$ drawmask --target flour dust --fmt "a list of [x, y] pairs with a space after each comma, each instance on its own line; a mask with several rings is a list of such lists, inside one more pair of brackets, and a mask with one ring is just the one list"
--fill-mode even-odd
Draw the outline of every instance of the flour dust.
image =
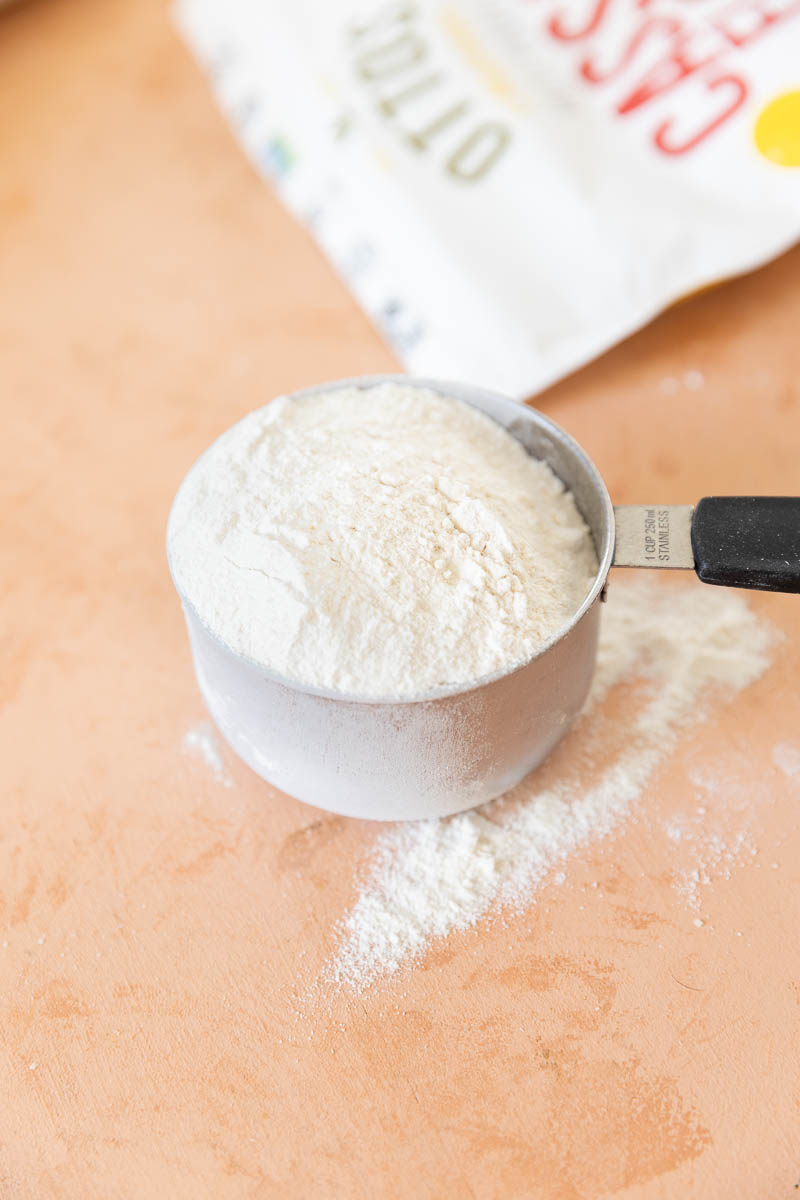
[[207, 721], [193, 726], [185, 733], [181, 743], [184, 753], [199, 759], [209, 770], [217, 781], [225, 787], [232, 787], [232, 780], [226, 771], [217, 736], [211, 723]]
[[[670, 586], [644, 579], [613, 582], [603, 616], [597, 671], [587, 710], [574, 737], [567, 763], [554, 783], [540, 788], [541, 771], [533, 773], [508, 795], [480, 810], [441, 820], [398, 825], [378, 840], [358, 898], [341, 923], [339, 946], [326, 971], [329, 981], [357, 991], [420, 957], [435, 940], [473, 925], [492, 910], [522, 908], [532, 900], [538, 887], [567, 857], [616, 831], [640, 802], [657, 768], [669, 755], [682, 731], [702, 721], [712, 702], [725, 702], [764, 673], [775, 634], [755, 616], [740, 593], [695, 585]], [[695, 865], [699, 877], [686, 883], [689, 902], [697, 908], [694, 891], [712, 871], [726, 871], [749, 850], [749, 845], [717, 846], [705, 842]], [[605, 700], [629, 705], [624, 720], [604, 714]], [[790, 771], [798, 760], [783, 750], [781, 768]]]

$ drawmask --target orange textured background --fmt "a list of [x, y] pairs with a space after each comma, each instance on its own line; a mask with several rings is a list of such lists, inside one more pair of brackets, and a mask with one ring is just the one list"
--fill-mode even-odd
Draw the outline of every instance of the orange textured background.
[[[231, 788], [179, 749], [185, 731], [204, 717], [162, 548], [167, 507], [186, 466], [223, 427], [278, 392], [330, 378], [398, 366], [310, 241], [248, 168], [159, 0], [32, 0], [0, 17], [0, 371], [3, 413], [0, 731], [4, 818], [0, 848], [0, 1196], [91, 1200], [308, 1197], [563, 1200], [778, 1200], [795, 1195], [800, 1175], [800, 785], [771, 766], [771, 746], [800, 736], [797, 696], [800, 598], [757, 596], [753, 603], [787, 633], [773, 670], [681, 743], [644, 798], [653, 821], [691, 799], [690, 771], [705, 764], [753, 805], [757, 858], [704, 890], [702, 928], [676, 896], [664, 847], [641, 821], [568, 866], [567, 886], [549, 888], [526, 914], [447, 939], [415, 970], [362, 996], [308, 1004], [302, 995], [334, 944], [334, 923], [355, 895], [355, 873], [376, 837], [375, 827], [317, 813], [271, 790], [225, 753]], [[616, 501], [686, 502], [711, 492], [800, 492], [800, 252], [673, 310], [647, 330], [542, 397], [539, 405], [577, 436], [603, 470]], [[700, 369], [706, 386], [663, 396], [659, 381]]]

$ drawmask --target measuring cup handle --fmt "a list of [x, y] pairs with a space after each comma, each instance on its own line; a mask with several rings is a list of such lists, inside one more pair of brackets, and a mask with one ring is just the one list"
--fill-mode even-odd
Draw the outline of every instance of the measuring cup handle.
[[691, 542], [696, 573], [703, 582], [717, 585], [795, 593], [800, 593], [800, 497], [739, 497], [717, 496], [701, 499], [695, 507], [691, 524]]

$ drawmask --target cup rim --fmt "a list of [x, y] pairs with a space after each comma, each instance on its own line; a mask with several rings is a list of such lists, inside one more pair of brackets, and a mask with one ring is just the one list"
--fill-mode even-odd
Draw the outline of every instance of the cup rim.
[[477, 396], [488, 402], [491, 409], [503, 409], [517, 418], [528, 419], [568, 449], [581, 464], [592, 482], [603, 505], [605, 528], [601, 551], [598, 555], [598, 570], [591, 587], [578, 609], [546, 642], [525, 658], [464, 684], [445, 685], [410, 696], [356, 693], [311, 685], [276, 671], [230, 645], [203, 618], [178, 584], [170, 553], [169, 529], [177, 497], [185, 481], [220, 438], [239, 422], [227, 427], [194, 461], [184, 476], [173, 500], [167, 522], [167, 561], [172, 581], [183, 606], [211, 639], [223, 650], [274, 683], [292, 691], [350, 704], [399, 705], [424, 703], [469, 694], [526, 668], [543, 656], [574, 629], [593, 605], [604, 588], [612, 564], [614, 551], [614, 521], [613, 506], [605, 482], [594, 463], [578, 442], [557, 423], [534, 407], [488, 389], [468, 384], [396, 373], [358, 376], [313, 385], [283, 394], [290, 398], [340, 390], [350, 387], [366, 389], [386, 383], [396, 383], [437, 392], [448, 397], [459, 399], [494, 419], [493, 413], [474, 401]]

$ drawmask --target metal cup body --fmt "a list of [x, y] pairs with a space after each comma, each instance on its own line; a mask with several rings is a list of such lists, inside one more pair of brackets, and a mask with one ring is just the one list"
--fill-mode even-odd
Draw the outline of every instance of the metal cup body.
[[544, 459], [572, 492], [594, 538], [599, 560], [598, 576], [583, 605], [560, 634], [527, 662], [463, 688], [447, 688], [412, 699], [356, 698], [295, 683], [233, 651], [204, 624], [186, 598], [182, 597], [198, 683], [214, 722], [230, 745], [255, 772], [276, 787], [312, 805], [350, 816], [383, 820], [437, 818], [480, 805], [513, 787], [549, 753], [579, 713], [590, 686], [596, 655], [601, 595], [613, 553], [613, 511], [604, 483], [589, 459], [567, 434], [541, 414], [504, 397], [476, 388], [402, 376], [379, 376], [322, 385], [306, 391], [326, 391], [345, 386], [369, 387], [391, 380], [427, 387], [470, 403], [506, 427], [535, 457]]

